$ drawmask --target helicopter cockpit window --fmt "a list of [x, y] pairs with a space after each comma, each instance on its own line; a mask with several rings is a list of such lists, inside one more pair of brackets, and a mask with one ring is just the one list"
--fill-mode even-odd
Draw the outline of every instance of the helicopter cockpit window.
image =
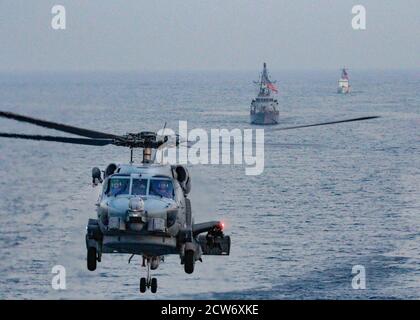
[[146, 195], [147, 191], [147, 179], [133, 179], [132, 184], [132, 190], [131, 194], [134, 195]]
[[174, 198], [174, 190], [173, 186], [172, 181], [168, 180], [158, 179], [151, 179], [150, 182], [150, 186], [149, 195], [154, 195], [172, 199]]
[[129, 194], [130, 179], [128, 178], [114, 177], [116, 178], [111, 178], [108, 185], [107, 195], [110, 196], [115, 196], [120, 195]]

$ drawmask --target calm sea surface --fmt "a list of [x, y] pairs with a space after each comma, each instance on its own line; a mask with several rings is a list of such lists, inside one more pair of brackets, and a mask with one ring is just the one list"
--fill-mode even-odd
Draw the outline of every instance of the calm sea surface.
[[[94, 205], [99, 190], [91, 187], [90, 171], [93, 166], [105, 167], [110, 162], [128, 162], [129, 150], [111, 146], [95, 147], [1, 139], [0, 147], [0, 298], [105, 299], [203, 298], [294, 299], [420, 298], [420, 72], [371, 72], [351, 70], [352, 93], [348, 95], [335, 94], [339, 72], [272, 72], [272, 77], [278, 81], [281, 122], [277, 127], [380, 114], [380, 119], [356, 123], [275, 132], [273, 127], [265, 127], [265, 169], [261, 176], [246, 176], [244, 165], [201, 165], [191, 167], [193, 186], [191, 197], [195, 222], [216, 219], [224, 220], [232, 240], [231, 256], [227, 257], [203, 257], [204, 263], [197, 263], [194, 275], [185, 274], [177, 256], [169, 256], [154, 274], [159, 280], [158, 294], [139, 295], [140, 259], [136, 258], [128, 265], [128, 255], [105, 255], [94, 273], [86, 270], [85, 228], [88, 218], [95, 217]], [[259, 73], [196, 73], [92, 74], [42, 74], [0, 75], [0, 110], [7, 110], [102, 131], [119, 134], [158, 129], [164, 125], [177, 130], [179, 120], [187, 120], [189, 128], [260, 128], [249, 124], [248, 107], [256, 92], [252, 82]], [[62, 135], [56, 132], [1, 118], [0, 131]], [[51, 288], [52, 267], [59, 264], [66, 267], [67, 290], [56, 291]], [[364, 265], [366, 272], [366, 290], [351, 289], [353, 265]]]

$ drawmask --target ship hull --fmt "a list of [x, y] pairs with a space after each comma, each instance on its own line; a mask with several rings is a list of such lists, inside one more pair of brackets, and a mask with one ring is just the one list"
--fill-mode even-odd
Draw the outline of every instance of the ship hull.
[[337, 89], [337, 93], [342, 94], [348, 94], [350, 91], [350, 87], [340, 87]]
[[266, 111], [262, 112], [250, 113], [250, 120], [251, 124], [266, 125], [278, 124], [279, 122], [279, 112], [277, 111]]

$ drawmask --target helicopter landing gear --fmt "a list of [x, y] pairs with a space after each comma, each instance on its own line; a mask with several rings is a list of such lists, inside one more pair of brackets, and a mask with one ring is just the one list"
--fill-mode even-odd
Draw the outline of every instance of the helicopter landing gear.
[[156, 278], [152, 278], [151, 281], [151, 291], [152, 293], [156, 293], [157, 291], [157, 280]]
[[186, 209], [186, 223], [189, 229], [189, 231], [187, 237], [188, 239], [186, 245], [184, 256], [184, 271], [188, 274], [192, 274], [194, 270], [195, 258], [195, 253], [193, 249], [193, 245], [192, 241], [193, 237], [192, 230], [192, 217], [191, 204], [190, 200], [187, 198], [185, 199]]
[[98, 220], [94, 219], [89, 219], [87, 228], [87, 232], [85, 237], [87, 250], [87, 267], [90, 272], [96, 270], [97, 262], [101, 262], [102, 250], [102, 243], [103, 235], [100, 230]]
[[184, 262], [184, 271], [189, 274], [192, 274], [194, 270], [194, 251], [192, 250], [187, 250], [185, 251]]
[[156, 293], [157, 291], [157, 279], [155, 278], [151, 278], [148, 283], [147, 278], [142, 277], [140, 280], [140, 292], [144, 294], [149, 287], [152, 293]]
[[141, 293], [145, 293], [149, 287], [152, 293], [156, 293], [157, 291], [157, 279], [151, 277], [150, 272], [151, 260], [152, 259], [143, 257], [143, 262], [142, 266], [145, 266], [147, 269], [147, 277], [142, 277], [140, 280], [140, 286], [139, 288]]
[[89, 271], [93, 271], [96, 270], [97, 262], [97, 252], [96, 248], [92, 247], [89, 247], [87, 251], [87, 267]]
[[147, 283], [146, 278], [142, 277], [140, 280], [140, 292], [143, 293], [146, 291], [147, 287]]

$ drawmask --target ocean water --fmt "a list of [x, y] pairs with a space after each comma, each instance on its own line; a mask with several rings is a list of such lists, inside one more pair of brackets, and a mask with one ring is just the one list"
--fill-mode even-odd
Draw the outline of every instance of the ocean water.
[[[158, 270], [153, 272], [159, 283], [158, 293], [140, 295], [138, 291], [139, 278], [145, 274], [137, 257], [128, 265], [128, 255], [105, 255], [94, 273], [86, 270], [85, 228], [88, 218], [95, 217], [94, 206], [99, 190], [91, 187], [90, 171], [93, 166], [105, 167], [109, 162], [128, 162], [128, 150], [112, 146], [94, 147], [4, 139], [0, 139], [0, 299], [160, 299], [246, 299], [420, 299], [420, 79], [418, 71], [365, 71], [351, 70], [352, 94], [336, 95], [338, 72], [292, 71], [272, 72], [272, 77], [278, 80], [281, 123], [277, 127], [380, 114], [380, 119], [355, 123], [273, 132], [274, 126], [265, 128], [265, 170], [260, 176], [245, 176], [245, 165], [191, 165], [193, 188], [190, 196], [195, 222], [217, 219], [224, 220], [232, 240], [231, 256], [227, 257], [203, 257], [203, 263], [197, 263], [194, 275], [185, 274], [177, 256], [168, 256]], [[187, 120], [189, 128], [261, 128], [248, 123], [248, 107], [256, 92], [252, 83], [258, 72], [217, 72], [161, 73], [0, 74], [0, 110], [7, 110], [116, 134], [160, 129], [167, 121], [167, 126], [176, 130], [179, 120]], [[0, 131], [62, 135], [54, 131], [0, 118]], [[66, 269], [66, 290], [56, 291], [51, 286], [53, 265], [63, 265]], [[366, 269], [366, 290], [352, 289], [352, 268], [360, 264]]]

